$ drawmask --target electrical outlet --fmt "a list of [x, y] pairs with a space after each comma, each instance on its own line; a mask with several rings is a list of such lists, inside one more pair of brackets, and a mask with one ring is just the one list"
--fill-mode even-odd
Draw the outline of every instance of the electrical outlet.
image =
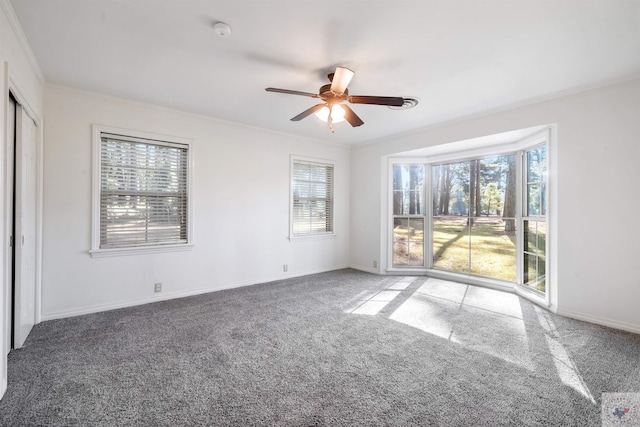
[[285, 264], [283, 266], [283, 272], [287, 272], [288, 270], [288, 266], [289, 265]]
[[157, 293], [161, 292], [162, 288], [162, 283], [159, 282], [154, 284], [154, 292]]
[[373, 263], [373, 268], [377, 268], [377, 261], [374, 260]]

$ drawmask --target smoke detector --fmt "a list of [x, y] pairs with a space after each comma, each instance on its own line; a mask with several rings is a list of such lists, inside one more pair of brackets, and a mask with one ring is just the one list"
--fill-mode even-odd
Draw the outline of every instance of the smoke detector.
[[221, 37], [229, 37], [231, 33], [231, 29], [229, 25], [223, 22], [218, 22], [213, 25], [213, 28], [217, 35]]

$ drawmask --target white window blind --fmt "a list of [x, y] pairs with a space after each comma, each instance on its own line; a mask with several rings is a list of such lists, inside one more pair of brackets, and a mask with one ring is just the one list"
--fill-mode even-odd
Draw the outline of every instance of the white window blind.
[[119, 248], [168, 244], [187, 243], [188, 193], [187, 182], [188, 146], [180, 144], [101, 133], [100, 152], [100, 249]]
[[328, 164], [293, 161], [292, 184], [292, 232], [294, 236], [333, 233], [333, 165]]

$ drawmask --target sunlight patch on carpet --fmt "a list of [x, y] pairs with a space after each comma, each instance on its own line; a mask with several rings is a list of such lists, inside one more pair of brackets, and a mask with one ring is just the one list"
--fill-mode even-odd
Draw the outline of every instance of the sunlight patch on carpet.
[[376, 315], [382, 310], [415, 280], [415, 277], [406, 276], [401, 278], [389, 286], [384, 290], [368, 295], [364, 298], [360, 299], [355, 305], [344, 311], [351, 314], [370, 315]]
[[530, 370], [534, 369], [529, 350], [529, 344], [518, 297], [516, 295], [490, 289], [476, 287], [443, 280], [429, 278], [426, 282], [391, 314], [390, 319], [410, 326], [425, 332], [451, 341], [473, 350], [480, 351]]
[[574, 389], [592, 403], [595, 404], [595, 400], [578, 369], [560, 340], [558, 331], [550, 317], [544, 310], [538, 307], [534, 307], [537, 316], [540, 324], [546, 332], [545, 336], [547, 344], [559, 377], [564, 384]]

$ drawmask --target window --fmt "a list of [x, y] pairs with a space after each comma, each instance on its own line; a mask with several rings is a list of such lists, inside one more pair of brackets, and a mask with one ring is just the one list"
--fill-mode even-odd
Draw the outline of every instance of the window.
[[403, 266], [424, 267], [424, 262], [425, 184], [425, 165], [393, 165], [393, 266]]
[[291, 217], [291, 233], [292, 237], [326, 234], [333, 234], [333, 186], [334, 168], [333, 164], [297, 159], [292, 159], [292, 165], [291, 204], [292, 208]]
[[416, 157], [391, 158], [389, 164], [389, 266], [397, 271], [425, 270], [437, 277], [451, 277], [475, 283], [509, 283], [535, 297], [548, 298], [547, 263], [547, 202], [548, 183], [547, 179], [549, 131], [545, 130], [514, 142], [478, 147], [463, 141], [450, 152], [439, 150], [416, 150]]
[[544, 293], [546, 289], [546, 195], [547, 156], [546, 146], [542, 146], [526, 151], [524, 157], [524, 164], [526, 191], [523, 191], [525, 198], [524, 202], [523, 229], [524, 236], [523, 255], [524, 259], [523, 266], [523, 283], [530, 289]]
[[94, 134], [95, 153], [94, 192], [94, 232], [92, 253], [111, 250], [163, 248], [190, 243], [189, 232], [189, 148], [188, 144], [158, 139], [120, 133], [113, 133], [97, 130]]
[[517, 274], [516, 265], [516, 155], [507, 153], [499, 156], [479, 158], [452, 163], [433, 165], [432, 170], [432, 193], [433, 213], [432, 218], [433, 268], [460, 273], [470, 274], [515, 282]]

